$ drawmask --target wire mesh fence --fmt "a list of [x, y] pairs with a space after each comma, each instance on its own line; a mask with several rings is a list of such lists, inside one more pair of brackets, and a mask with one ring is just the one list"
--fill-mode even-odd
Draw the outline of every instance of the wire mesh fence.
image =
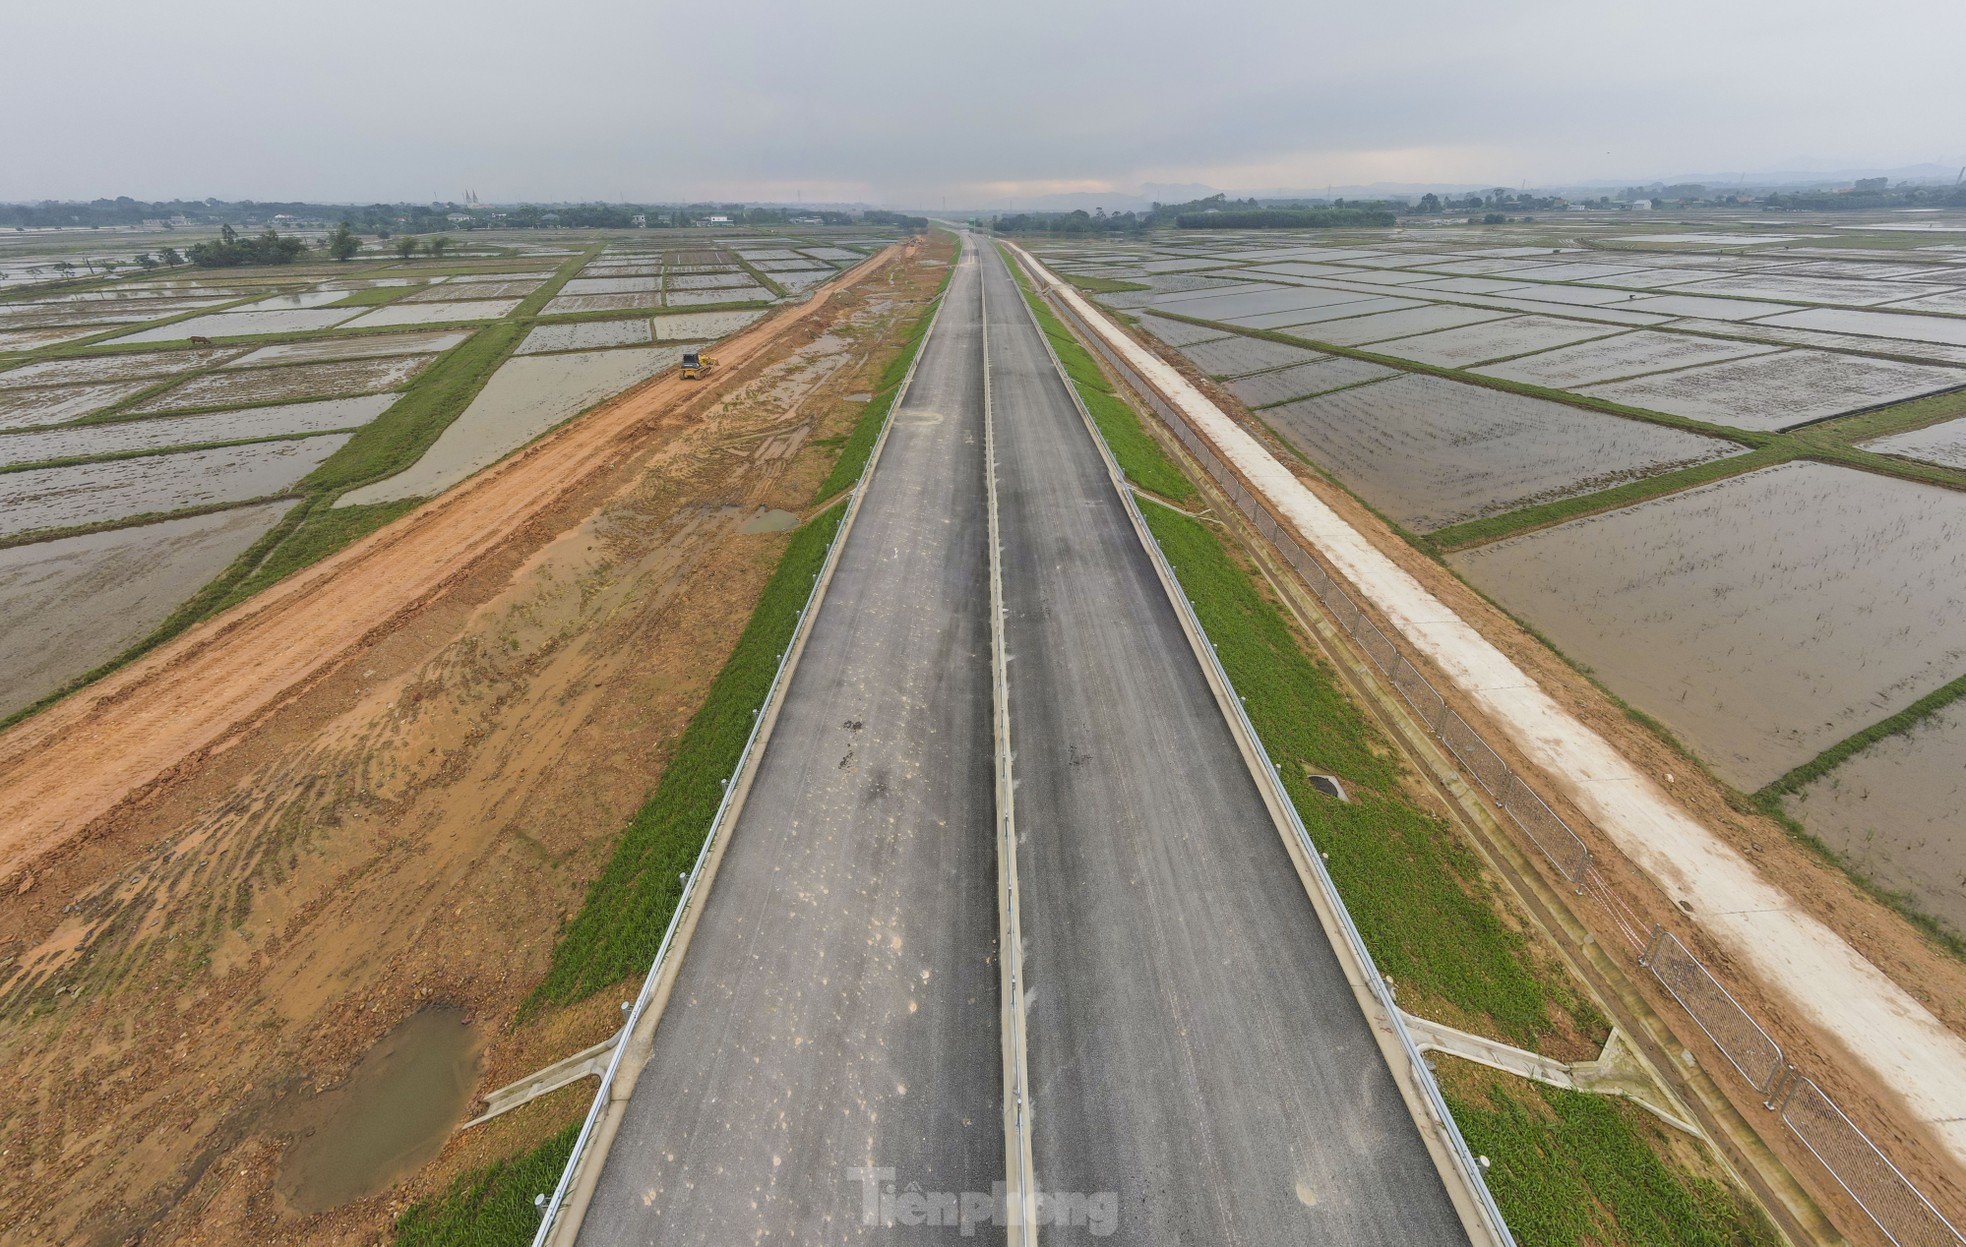
[[1957, 1247], [1963, 1240], [1959, 1232], [1939, 1211], [1811, 1079], [1797, 1075], [1786, 1088], [1779, 1106], [1782, 1121], [1894, 1243], [1904, 1247]]
[[[1892, 1243], [1905, 1247], [1966, 1247], [1966, 1238], [1815, 1082], [1788, 1066], [1782, 1048], [1673, 934], [1656, 925], [1640, 960], [1719, 1049], [1750, 1087], [1764, 1095], [1785, 1126]], [[1144, 401], [1319, 599], [1338, 628], [1353, 637], [1436, 737], [1561, 875], [1582, 891], [1593, 874], [1590, 848], [1444, 698], [1351, 597], [1337, 577], [1291, 535], [1291, 525], [1274, 517], [1200, 434], [1067, 306], [1053, 303]]]

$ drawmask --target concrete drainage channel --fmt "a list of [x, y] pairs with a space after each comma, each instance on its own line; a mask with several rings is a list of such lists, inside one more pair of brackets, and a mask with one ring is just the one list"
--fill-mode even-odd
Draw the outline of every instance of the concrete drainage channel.
[[935, 317], [917, 348], [859, 478], [800, 617], [793, 639], [783, 655], [691, 872], [684, 881], [681, 897], [636, 1000], [623, 1006], [628, 1015], [617, 1036], [493, 1095], [514, 1094], [499, 1112], [516, 1106], [526, 1084], [544, 1083], [565, 1064], [584, 1067], [559, 1085], [578, 1080], [605, 1048], [609, 1053], [596, 1096], [577, 1136], [570, 1158], [554, 1191], [540, 1200], [542, 1221], [533, 1239], [534, 1247], [573, 1243], [636, 1077], [651, 1048], [654, 1029], [701, 910], [698, 893], [709, 888], [729, 830], [738, 815], [797, 662], [888, 437], [894, 414], [902, 407], [920, 361], [940, 320], [941, 305], [938, 301]]

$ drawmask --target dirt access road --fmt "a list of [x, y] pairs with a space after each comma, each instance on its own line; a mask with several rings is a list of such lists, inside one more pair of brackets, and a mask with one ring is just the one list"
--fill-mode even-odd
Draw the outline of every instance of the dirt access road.
[[[746, 525], [763, 507], [806, 513], [868, 385], [944, 271], [904, 252], [850, 276], [827, 296], [739, 339], [722, 378], [687, 390], [658, 382], [590, 414], [459, 491], [50, 714], [29, 724], [60, 764], [6, 739], [11, 765], [56, 766], [92, 796], [39, 823], [38, 856], [0, 892], [0, 1060], [14, 1075], [0, 1090], [0, 1221], [19, 1242], [374, 1243], [408, 1200], [432, 1193], [460, 1169], [526, 1148], [581, 1111], [589, 1088], [576, 1087], [398, 1163], [398, 1187], [321, 1213], [287, 1160], [364, 1053], [425, 1004], [449, 1004], [472, 1025], [481, 1091], [603, 1037], [619, 1018], [607, 993], [514, 1028], [516, 1008], [543, 971], [556, 932], [655, 782], [789, 538], [771, 525]], [[187, 731], [152, 741], [140, 725], [171, 723], [147, 708], [165, 693], [186, 710]]]
[[[365, 643], [403, 622], [561, 499], [632, 450], [654, 419], [691, 395], [688, 384], [668, 373], [568, 426], [399, 521], [0, 735], [0, 880], [16, 879], [42, 857], [86, 833], [99, 819], [236, 735]], [[822, 289], [812, 301], [783, 310], [719, 349], [726, 370], [738, 371], [807, 318], [823, 311], [835, 286], [863, 279], [865, 269]]]

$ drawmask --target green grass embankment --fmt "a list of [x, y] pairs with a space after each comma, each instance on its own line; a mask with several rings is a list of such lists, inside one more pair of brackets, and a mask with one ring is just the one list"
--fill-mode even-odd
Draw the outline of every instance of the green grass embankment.
[[395, 1247], [521, 1247], [531, 1241], [540, 1226], [540, 1213], [533, 1202], [536, 1195], [554, 1190], [570, 1156], [580, 1126], [575, 1122], [531, 1150], [460, 1175], [442, 1195], [412, 1205], [395, 1220]]

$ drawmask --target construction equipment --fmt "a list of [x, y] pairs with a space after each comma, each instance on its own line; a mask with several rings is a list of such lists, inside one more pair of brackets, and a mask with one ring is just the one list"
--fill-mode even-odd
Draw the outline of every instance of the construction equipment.
[[682, 379], [699, 379], [709, 374], [718, 362], [708, 354], [693, 350], [683, 351], [680, 373]]

